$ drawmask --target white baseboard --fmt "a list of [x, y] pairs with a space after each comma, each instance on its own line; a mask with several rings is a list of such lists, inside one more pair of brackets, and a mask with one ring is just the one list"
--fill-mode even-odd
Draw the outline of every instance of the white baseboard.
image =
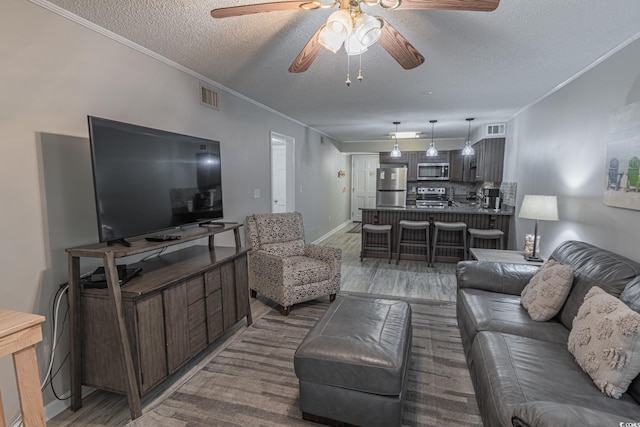
[[349, 219], [324, 235], [312, 242], [313, 244], [317, 244], [321, 242], [329, 237], [341, 229], [348, 225], [352, 224], [352, 221]]

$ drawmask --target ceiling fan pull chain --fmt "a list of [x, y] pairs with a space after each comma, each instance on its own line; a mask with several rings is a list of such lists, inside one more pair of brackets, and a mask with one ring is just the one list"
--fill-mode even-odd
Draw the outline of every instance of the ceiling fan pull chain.
[[357, 78], [359, 82], [362, 82], [363, 78], [362, 69], [362, 52], [360, 52], [359, 59], [359, 71], [358, 76]]
[[[347, 75], [346, 80], [345, 82], [347, 87], [349, 87], [351, 83], [350, 76], [350, 55], [347, 54]], [[348, 53], [348, 49], [349, 48], [345, 49]], [[348, 44], [348, 40], [347, 38], [347, 42]]]

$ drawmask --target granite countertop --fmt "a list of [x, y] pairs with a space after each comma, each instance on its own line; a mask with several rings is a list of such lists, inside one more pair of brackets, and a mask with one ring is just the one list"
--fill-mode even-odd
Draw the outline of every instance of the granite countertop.
[[471, 214], [502, 215], [509, 216], [514, 215], [514, 208], [510, 206], [504, 206], [499, 210], [479, 208], [478, 205], [474, 205], [461, 203], [456, 203], [452, 206], [448, 206], [443, 208], [425, 208], [409, 205], [404, 208], [381, 207], [371, 208], [359, 208], [364, 211], [396, 211], [400, 212], [407, 211], [413, 212], [418, 211], [422, 211], [432, 213], [452, 213]]

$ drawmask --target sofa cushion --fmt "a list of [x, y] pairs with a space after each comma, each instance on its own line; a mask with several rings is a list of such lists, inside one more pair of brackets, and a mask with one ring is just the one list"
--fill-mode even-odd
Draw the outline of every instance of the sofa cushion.
[[[640, 276], [638, 276], [627, 285], [620, 296], [620, 300], [636, 312], [640, 312]], [[637, 376], [632, 382], [627, 391], [630, 395], [640, 402], [640, 376]]]
[[554, 320], [546, 322], [535, 322], [521, 305], [519, 296], [496, 293], [470, 288], [457, 290], [457, 318], [466, 354], [468, 353], [475, 336], [479, 331], [487, 331], [504, 332], [558, 343], [566, 345], [569, 332], [562, 324]]
[[559, 245], [549, 257], [563, 264], [571, 265], [574, 271], [574, 284], [564, 305], [559, 314], [560, 321], [569, 329], [571, 329], [573, 320], [587, 293], [592, 286], [599, 286], [608, 293], [616, 297], [620, 296], [626, 285], [640, 273], [640, 264], [620, 255], [594, 246], [587, 243], [576, 241], [566, 241]]
[[300, 239], [304, 239], [304, 229], [301, 212], [290, 212], [289, 213], [269, 214], [256, 214], [254, 215], [260, 246], [269, 243], [288, 241]]
[[593, 287], [587, 294], [583, 304], [580, 308], [574, 321], [573, 328], [569, 336], [568, 348], [584, 371], [589, 374], [598, 388], [607, 396], [618, 398], [626, 391], [630, 383], [640, 373], [640, 315], [627, 307], [622, 301], [608, 294], [598, 287]]
[[640, 313], [640, 276], [638, 276], [627, 285], [624, 289], [620, 296], [620, 300], [626, 304], [630, 308], [635, 311]]
[[573, 427], [577, 426], [584, 427], [620, 426], [629, 423], [633, 423], [636, 421], [613, 413], [600, 411], [580, 406], [563, 404], [552, 402], [538, 401], [540, 402], [529, 402], [518, 405], [514, 411], [512, 419], [512, 423], [514, 427]]
[[565, 404], [581, 406], [640, 421], [640, 405], [626, 393], [620, 400], [614, 400], [604, 395], [597, 389], [588, 375], [576, 364], [572, 355], [567, 351], [566, 343], [561, 344], [502, 333], [484, 331], [477, 334], [473, 343], [470, 362], [470, 371], [484, 424], [488, 426], [510, 426], [512, 416], [517, 405], [533, 401], [550, 401]]
[[560, 310], [565, 301], [573, 282], [573, 269], [568, 265], [561, 264], [554, 260], [548, 260], [539, 269], [529, 283], [523, 290], [521, 296], [521, 302], [523, 306], [527, 311], [532, 319], [536, 321], [547, 321], [554, 317]]
[[324, 262], [324, 261], [304, 256], [294, 256], [283, 259], [287, 267], [284, 273], [285, 277], [284, 280], [288, 283], [297, 286], [324, 281], [331, 278], [331, 269], [328, 263]]
[[261, 249], [262, 250], [270, 254], [282, 257], [301, 256], [305, 254], [305, 243], [303, 239], [297, 239], [295, 240], [262, 244]]

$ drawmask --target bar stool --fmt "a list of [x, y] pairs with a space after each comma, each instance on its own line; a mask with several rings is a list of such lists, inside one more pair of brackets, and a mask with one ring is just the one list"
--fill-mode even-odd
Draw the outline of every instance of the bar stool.
[[[391, 256], [391, 233], [392, 225], [382, 225], [366, 224], [362, 226], [361, 249], [361, 255], [360, 260], [362, 263], [365, 250], [387, 250], [388, 261], [390, 264]], [[386, 235], [386, 244], [372, 243], [367, 244], [367, 234], [382, 234]]]
[[[433, 265], [437, 248], [442, 248], [459, 249], [463, 251], [462, 260], [467, 259], [466, 255], [468, 250], [467, 241], [467, 224], [463, 222], [444, 222], [436, 221], [434, 224], [434, 232], [433, 249], [431, 255], [431, 264]], [[439, 231], [461, 232], [461, 245], [456, 243], [440, 242], [439, 240]]]
[[496, 229], [479, 229], [471, 228], [468, 230], [470, 238], [469, 243], [469, 248], [474, 247], [474, 239], [496, 240], [496, 249], [502, 250], [504, 245], [504, 232], [500, 230]]
[[[401, 249], [403, 246], [424, 247], [426, 251], [426, 260], [429, 267], [430, 263], [429, 225], [431, 224], [427, 221], [416, 221], [402, 220], [399, 222], [398, 241], [397, 250], [396, 265], [398, 264], [400, 259]], [[403, 240], [403, 230], [425, 230], [424, 240], [409, 240], [407, 239]]]

